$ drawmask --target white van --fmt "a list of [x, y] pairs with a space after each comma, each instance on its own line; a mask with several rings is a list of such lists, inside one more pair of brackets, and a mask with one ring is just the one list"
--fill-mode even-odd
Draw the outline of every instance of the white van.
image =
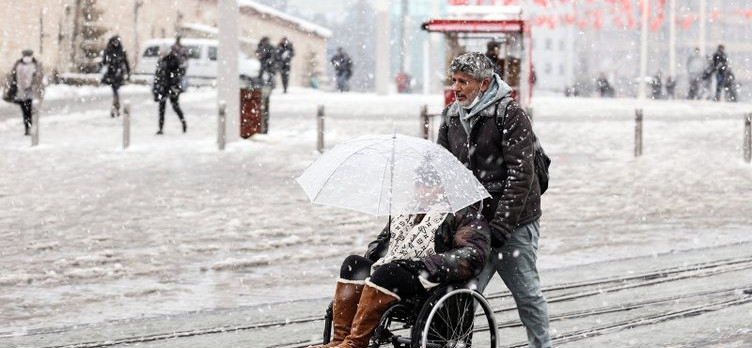
[[[188, 64], [186, 74], [189, 84], [194, 85], [212, 85], [216, 83], [217, 73], [217, 53], [218, 41], [210, 39], [181, 38], [181, 44], [189, 51]], [[135, 73], [137, 74], [154, 75], [157, 63], [159, 56], [160, 47], [164, 46], [171, 47], [174, 43], [175, 39], [152, 39], [144, 41], [141, 45], [139, 59]], [[244, 53], [240, 52], [238, 62], [239, 77], [242, 79], [249, 79], [258, 76], [260, 65], [259, 61], [253, 58], [247, 57]]]

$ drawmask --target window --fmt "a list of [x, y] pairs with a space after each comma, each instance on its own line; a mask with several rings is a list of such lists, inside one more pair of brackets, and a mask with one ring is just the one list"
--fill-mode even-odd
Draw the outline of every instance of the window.
[[199, 46], [185, 46], [185, 47], [188, 51], [188, 58], [191, 59], [199, 59], [201, 54], [201, 50]]
[[217, 47], [209, 47], [208, 50], [208, 59], [212, 61], [216, 61], [217, 59]]
[[160, 48], [159, 46], [151, 46], [147, 48], [146, 49], [143, 54], [143, 57], [158, 57]]
[[566, 46], [564, 40], [560, 40], [559, 43], [559, 49], [560, 51], [564, 51]]
[[550, 75], [552, 72], [552, 64], [550, 63], [546, 63], [545, 65], [544, 72], [546, 75]]
[[545, 41], [545, 49], [548, 50], [552, 50], [553, 42], [552, 44], [552, 39], [548, 38]]

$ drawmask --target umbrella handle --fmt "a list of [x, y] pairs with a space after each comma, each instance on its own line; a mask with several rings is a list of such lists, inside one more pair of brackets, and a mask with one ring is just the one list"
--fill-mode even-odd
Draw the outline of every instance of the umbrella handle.
[[482, 198], [479, 202], [479, 207], [477, 213], [477, 217], [480, 219], [484, 218], [483, 217], [482, 211], [483, 211], [483, 200]]

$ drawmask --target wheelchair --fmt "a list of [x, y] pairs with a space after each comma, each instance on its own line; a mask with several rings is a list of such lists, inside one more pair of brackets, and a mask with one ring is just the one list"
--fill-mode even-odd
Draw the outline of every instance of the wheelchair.
[[[498, 331], [493, 311], [489, 303], [481, 293], [473, 289], [475, 280], [463, 283], [440, 285], [428, 291], [427, 295], [408, 298], [393, 304], [384, 312], [369, 343], [369, 348], [382, 348], [386, 347], [403, 348], [465, 348], [470, 347], [497, 348]], [[324, 345], [331, 340], [333, 317], [331, 302], [326, 312], [323, 339]]]

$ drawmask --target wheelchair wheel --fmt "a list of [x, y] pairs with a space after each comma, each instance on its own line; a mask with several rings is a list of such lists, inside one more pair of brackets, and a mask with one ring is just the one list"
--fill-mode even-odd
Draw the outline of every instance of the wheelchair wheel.
[[452, 289], [448, 287], [433, 293], [424, 304], [417, 318], [412, 331], [412, 348], [438, 348], [497, 347], [497, 327], [493, 312], [489, 304], [483, 296], [476, 291], [468, 289]]
[[400, 303], [395, 303], [387, 309], [381, 317], [380, 321], [373, 334], [370, 341], [369, 348], [410, 348], [411, 340], [411, 332], [410, 328], [413, 324], [415, 319], [415, 312], [413, 308], [408, 305]]
[[332, 337], [333, 313], [332, 305], [333, 307], [333, 302], [330, 302], [327, 309], [325, 313], [324, 321], [323, 340], [322, 344], [326, 344], [330, 342]]

